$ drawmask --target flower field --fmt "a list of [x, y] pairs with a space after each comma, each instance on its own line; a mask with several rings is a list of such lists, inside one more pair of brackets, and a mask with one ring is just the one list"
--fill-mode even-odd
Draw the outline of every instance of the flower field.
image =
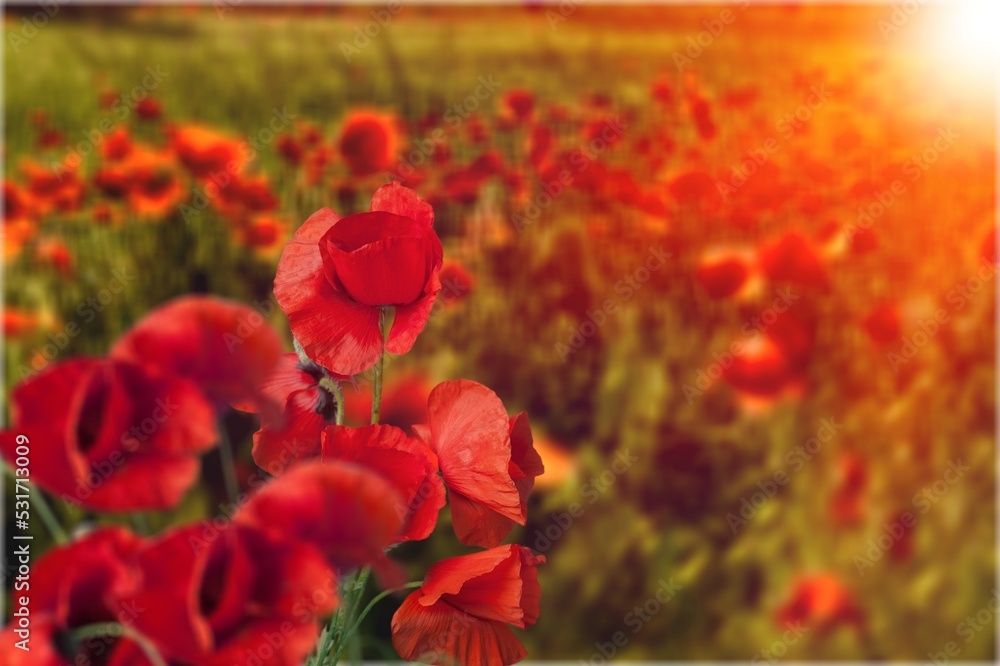
[[[573, 4], [462, 7], [409, 5], [266, 7], [224, 0], [197, 7], [10, 7], [5, 12], [4, 352], [5, 608], [0, 664], [326, 665], [363, 659], [494, 666], [524, 660], [861, 660], [994, 660], [999, 594], [995, 580], [996, 60], [987, 7], [726, 5], [607, 7]], [[32, 536], [26, 563], [17, 536]]]

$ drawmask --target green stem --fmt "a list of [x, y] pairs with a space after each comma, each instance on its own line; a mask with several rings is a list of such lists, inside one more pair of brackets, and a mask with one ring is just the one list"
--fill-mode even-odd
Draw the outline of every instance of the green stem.
[[236, 502], [237, 498], [239, 494], [238, 485], [235, 474], [235, 464], [233, 452], [230, 440], [224, 424], [220, 422], [219, 427], [220, 438], [219, 447], [222, 470], [228, 498], [230, 502]]
[[419, 588], [423, 583], [423, 581], [414, 581], [406, 584], [402, 586], [386, 590], [378, 594], [372, 599], [361, 613], [347, 635], [349, 639], [359, 628], [365, 618], [378, 602], [390, 595], [405, 590]]
[[365, 591], [370, 574], [370, 568], [365, 568], [360, 573], [355, 583], [355, 589], [352, 594], [344, 624], [338, 637], [336, 649], [333, 656], [333, 666], [337, 665], [341, 656], [350, 643], [361, 620], [357, 616], [357, 610]]
[[167, 666], [166, 662], [160, 654], [155, 645], [145, 636], [133, 629], [117, 622], [108, 622], [85, 625], [72, 633], [74, 641], [79, 642], [87, 638], [102, 636], [114, 637], [123, 636], [135, 642], [142, 650], [150, 662], [155, 666]]
[[379, 320], [379, 329], [383, 344], [383, 348], [374, 368], [373, 375], [373, 391], [371, 421], [373, 425], [379, 423], [381, 405], [385, 355], [384, 346], [387, 333], [386, 328], [386, 310], [384, 306], [380, 311]]
[[32, 505], [38, 515], [56, 542], [60, 544], [68, 542], [68, 535], [62, 527], [54, 512], [45, 499], [43, 492], [32, 487], [30, 493], [32, 497]]

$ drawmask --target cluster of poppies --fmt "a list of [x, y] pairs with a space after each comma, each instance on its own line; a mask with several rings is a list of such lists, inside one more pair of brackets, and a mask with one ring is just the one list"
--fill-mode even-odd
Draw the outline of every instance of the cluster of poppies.
[[[536, 566], [545, 560], [521, 546], [503, 544], [515, 525], [527, 522], [527, 498], [543, 469], [525, 413], [511, 417], [494, 391], [468, 380], [445, 381], [429, 392], [425, 422], [406, 429], [378, 422], [385, 353], [405, 354], [423, 329], [439, 289], [442, 254], [431, 207], [410, 190], [394, 183], [376, 191], [369, 212], [340, 218], [327, 208], [308, 218], [284, 249], [275, 281], [275, 295], [289, 319], [297, 352], [283, 353], [279, 334], [252, 308], [213, 297], [183, 296], [153, 311], [115, 343], [105, 358], [74, 358], [51, 366], [18, 386], [12, 394], [13, 429], [3, 433], [2, 456], [13, 459], [17, 433], [31, 438], [31, 479], [51, 495], [94, 511], [117, 513], [174, 508], [199, 477], [199, 456], [219, 443], [218, 414], [231, 407], [258, 414], [261, 426], [254, 436], [253, 458], [267, 474], [252, 477], [227, 519], [180, 526], [152, 538], [112, 526], [84, 533], [47, 553], [34, 570], [32, 653], [23, 653], [4, 639], [5, 663], [59, 664], [100, 657], [110, 664], [300, 664], [315, 648], [324, 616], [346, 613], [360, 598], [343, 592], [342, 580], [365, 581], [370, 570], [385, 588], [395, 589], [406, 579], [387, 553], [396, 543], [429, 538], [447, 501], [459, 541], [484, 550], [434, 564], [392, 618], [393, 642], [402, 658], [442, 664], [505, 665], [521, 660], [526, 653], [508, 625], [526, 629], [538, 619], [539, 590]], [[373, 370], [372, 425], [342, 426], [345, 411], [340, 384]], [[333, 640], [350, 638], [343, 625]], [[334, 646], [320, 641], [322, 657]]]

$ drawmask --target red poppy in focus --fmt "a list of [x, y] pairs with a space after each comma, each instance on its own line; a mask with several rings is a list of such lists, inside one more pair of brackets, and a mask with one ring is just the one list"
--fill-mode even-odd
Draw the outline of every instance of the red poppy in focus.
[[174, 299], [153, 310], [121, 337], [111, 350], [112, 356], [137, 362], [160, 371], [189, 379], [196, 384], [217, 407], [236, 402], [255, 402], [258, 411], [274, 415], [279, 408], [261, 388], [277, 365], [282, 354], [280, 337], [258, 310], [239, 303], [209, 296], [186, 296]]
[[466, 666], [509, 666], [521, 660], [528, 654], [507, 625], [524, 628], [534, 625], [539, 615], [540, 590], [536, 566], [545, 562], [545, 556], [534, 556], [528, 548], [508, 545], [490, 550], [444, 560], [432, 566], [427, 573], [421, 588], [409, 595], [393, 616], [392, 625], [393, 646], [404, 660], [444, 666], [459, 664]]
[[856, 524], [862, 521], [865, 515], [866, 506], [865, 501], [865, 493], [868, 483], [868, 473], [863, 459], [859, 455], [849, 453], [841, 455], [837, 462], [837, 477], [833, 494], [830, 503], [830, 515], [833, 523], [844, 526]]
[[322, 435], [322, 451], [324, 461], [337, 460], [359, 464], [375, 471], [393, 484], [402, 499], [402, 503], [395, 510], [404, 517], [404, 526], [394, 542], [425, 539], [433, 532], [440, 509], [445, 506], [445, 490], [438, 473], [437, 457], [419, 440], [410, 437], [401, 429], [387, 425], [372, 425], [356, 428], [335, 425], [327, 428]]
[[863, 616], [857, 606], [853, 595], [838, 577], [827, 572], [798, 578], [787, 601], [776, 612], [776, 620], [781, 627], [799, 624], [823, 634], [845, 623], [860, 625]]
[[456, 535], [463, 544], [490, 548], [499, 545], [516, 524], [525, 525], [527, 498], [534, 484], [534, 478], [544, 473], [543, 463], [534, 448], [527, 416], [524, 412], [508, 418], [505, 407], [495, 393], [483, 385], [467, 380], [454, 380], [441, 383], [431, 393], [428, 400], [429, 424], [413, 428], [438, 456], [443, 477], [449, 490], [452, 519]]
[[900, 314], [898, 308], [890, 304], [885, 304], [876, 308], [863, 319], [862, 324], [863, 328], [874, 343], [879, 346], [885, 346], [893, 343], [901, 338], [902, 332]]
[[222, 174], [234, 175], [240, 173], [246, 157], [245, 148], [241, 142], [222, 135], [212, 130], [195, 125], [170, 128], [168, 133], [173, 147], [179, 160], [196, 178], [203, 179], [215, 176], [222, 180]]
[[140, 611], [134, 602], [140, 583], [140, 574], [134, 557], [143, 544], [142, 540], [120, 527], [97, 529], [71, 544], [54, 547], [33, 565], [31, 585], [31, 629], [30, 652], [15, 648], [20, 639], [14, 632], [16, 623], [12, 623], [0, 636], [0, 662], [9, 666], [62, 666], [66, 664], [147, 664], [147, 661], [130, 661], [122, 657], [138, 647], [131, 637], [119, 635], [72, 639], [74, 631], [96, 623], [115, 622], [127, 627], [133, 624]]
[[162, 114], [162, 104], [154, 98], [147, 96], [137, 102], [135, 109], [137, 114], [140, 119], [149, 121], [159, 119]]
[[392, 483], [374, 471], [348, 463], [315, 461], [298, 464], [253, 495], [237, 515], [237, 522], [255, 525], [284, 541], [300, 541], [315, 546], [338, 571], [347, 572], [370, 564], [379, 575], [396, 575], [392, 564], [385, 556], [384, 549], [394, 543], [401, 530], [404, 512], [397, 512], [397, 507], [407, 506]]
[[809, 286], [826, 286], [828, 282], [827, 271], [819, 252], [812, 244], [797, 231], [790, 231], [782, 236], [761, 246], [758, 254], [759, 262], [764, 273], [772, 280], [789, 282]]
[[[150, 374], [140, 366], [115, 359], [79, 358], [53, 365], [14, 388], [11, 399], [13, 418], [18, 432], [32, 432], [37, 454], [31, 476], [44, 488], [68, 501], [107, 511], [173, 508], [197, 479], [200, 467], [199, 456], [218, 440], [213, 409], [194, 385], [180, 378]], [[13, 430], [3, 435], [2, 453], [9, 461], [15, 458], [16, 440]]]
[[[321, 434], [326, 426], [334, 421], [337, 404], [334, 395], [319, 382], [325, 379], [345, 379], [333, 375], [315, 363], [301, 363], [296, 353], [285, 353], [274, 370], [261, 386], [261, 391], [282, 408], [277, 419], [267, 415], [262, 416], [261, 428], [253, 435], [253, 458], [257, 465], [272, 475], [280, 474], [288, 465], [298, 460], [320, 456]], [[256, 413], [254, 403], [234, 405], [240, 409]]]
[[[428, 318], [441, 284], [438, 277], [443, 258], [441, 243], [433, 229], [433, 209], [412, 191], [394, 183], [379, 188], [371, 200], [371, 212], [341, 217], [326, 207], [307, 219], [286, 246], [277, 268], [273, 292], [289, 319], [291, 330], [309, 356], [340, 375], [354, 375], [371, 367], [384, 351], [399, 355], [411, 349]], [[390, 305], [395, 309], [392, 327], [383, 343], [379, 320]]]
[[275, 540], [252, 526], [236, 524], [221, 530], [205, 522], [170, 531], [138, 552], [137, 561], [145, 580], [135, 599], [135, 605], [143, 610], [134, 620], [133, 626], [156, 644], [167, 662], [219, 666], [248, 663], [248, 655], [270, 655], [264, 663], [282, 666], [299, 666], [314, 646], [320, 632], [316, 618], [337, 608], [336, 576], [315, 548], [305, 543]]
[[369, 111], [356, 111], [346, 116], [339, 140], [339, 150], [353, 175], [362, 177], [389, 170], [396, 157], [398, 142], [395, 120], [392, 116]]
[[737, 251], [716, 251], [704, 255], [696, 268], [696, 276], [711, 298], [727, 298], [737, 293], [746, 284], [751, 272], [751, 264], [745, 254]]

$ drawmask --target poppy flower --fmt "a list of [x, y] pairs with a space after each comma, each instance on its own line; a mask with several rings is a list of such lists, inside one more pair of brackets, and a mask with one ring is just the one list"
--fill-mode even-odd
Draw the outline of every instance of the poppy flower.
[[118, 127], [106, 135], [100, 145], [101, 154], [104, 159], [112, 162], [121, 160], [127, 157], [131, 151], [133, 146], [132, 138], [126, 127]]
[[879, 346], [889, 345], [899, 340], [902, 334], [900, 314], [898, 308], [890, 304], [884, 304], [871, 311], [862, 321], [862, 325], [865, 331], [874, 343]]
[[133, 627], [156, 644], [167, 662], [219, 666], [248, 663], [248, 655], [268, 655], [265, 663], [283, 666], [298, 666], [313, 648], [320, 632], [316, 616], [332, 612], [338, 605], [335, 575], [316, 549], [306, 543], [276, 540], [250, 525], [232, 524], [221, 530], [207, 523], [174, 529], [140, 550], [135, 557], [144, 582], [135, 597], [135, 605], [144, 610], [134, 620]]
[[445, 261], [441, 269], [440, 278], [442, 288], [441, 301], [446, 306], [454, 305], [465, 299], [473, 289], [475, 281], [474, 277], [464, 265], [456, 261]]
[[29, 160], [22, 161], [19, 168], [27, 180], [26, 188], [35, 211], [43, 215], [55, 212], [65, 213], [77, 211], [82, 205], [86, 189], [84, 182], [80, 179], [78, 168], [71, 166], [67, 158], [67, 162], [46, 167]]
[[825, 265], [817, 249], [797, 231], [791, 231], [761, 246], [758, 252], [759, 263], [765, 275], [771, 280], [789, 282], [809, 286], [824, 286], [829, 283]]
[[164, 217], [180, 204], [187, 197], [187, 189], [181, 181], [176, 162], [170, 154], [164, 152], [138, 148], [133, 150], [120, 166], [126, 176], [126, 187], [125, 196], [128, 207], [138, 215], [159, 218]]
[[273, 250], [276, 254], [286, 234], [286, 224], [283, 220], [266, 215], [257, 215], [244, 222], [239, 228], [241, 243], [262, 252], [268, 253]]
[[524, 629], [534, 625], [539, 615], [540, 590], [536, 566], [545, 562], [545, 556], [534, 556], [529, 549], [513, 544], [490, 550], [444, 560], [429, 568], [421, 587], [406, 598], [392, 618], [392, 638], [395, 649], [404, 660], [439, 665], [462, 664], [466, 666], [508, 666], [522, 660], [528, 654], [507, 624]]
[[445, 505], [445, 491], [439, 475], [436, 456], [419, 440], [409, 436], [401, 429], [387, 425], [372, 425], [355, 428], [333, 425], [324, 430], [322, 437], [322, 452], [324, 461], [336, 460], [358, 464], [375, 471], [392, 483], [403, 502], [395, 508], [404, 519], [404, 526], [394, 542], [425, 539], [433, 532], [439, 511]]
[[42, 265], [51, 267], [64, 276], [72, 274], [74, 265], [73, 256], [68, 246], [62, 240], [51, 238], [40, 240], [37, 245], [35, 255], [38, 262]]
[[787, 601], [776, 611], [776, 620], [781, 627], [798, 623], [815, 631], [819, 634], [824, 634], [845, 623], [860, 625], [863, 618], [852, 593], [837, 576], [829, 573], [821, 573], [801, 577], [795, 583]]
[[449, 490], [453, 526], [461, 543], [488, 548], [499, 545], [516, 524], [525, 525], [527, 509], [526, 503], [536, 477], [544, 473], [542, 460], [534, 449], [527, 415], [523, 412], [509, 418], [503, 404], [494, 392], [482, 385], [468, 380], [454, 380], [441, 383], [432, 391], [428, 399], [429, 424], [414, 427], [416, 434], [423, 439], [438, 456], [442, 475]]
[[734, 295], [746, 284], [751, 272], [751, 265], [747, 258], [741, 253], [734, 251], [715, 251], [704, 255], [697, 265], [695, 274], [698, 281], [712, 298], [726, 298]]
[[661, 104], [666, 105], [671, 105], [674, 100], [674, 89], [672, 84], [668, 77], [664, 76], [660, 76], [651, 84], [650, 93], [651, 98]]
[[41, 322], [41, 317], [34, 312], [8, 307], [3, 307], [3, 334], [6, 339], [14, 339], [31, 335], [39, 330]]
[[786, 354], [774, 341], [766, 337], [759, 337], [746, 343], [746, 348], [743, 353], [735, 357], [732, 363], [724, 372], [725, 379], [735, 388], [741, 392], [764, 398], [776, 398], [789, 381], [789, 364]]
[[996, 226], [987, 233], [982, 242], [980, 255], [987, 262], [991, 264], [997, 264], [997, 241]]
[[862, 458], [855, 454], [844, 454], [837, 460], [837, 476], [834, 489], [829, 508], [832, 522], [838, 525], [849, 525], [856, 524], [864, 519], [866, 508], [864, 495], [868, 484], [868, 475], [866, 467]]
[[[324, 428], [334, 420], [337, 405], [334, 395], [326, 388], [320, 385], [320, 380], [333, 378], [330, 373], [315, 363], [301, 363], [296, 353], [287, 353], [282, 356], [273, 372], [262, 384], [261, 391], [282, 408], [276, 419], [270, 415], [262, 416], [261, 428], [253, 435], [253, 457], [258, 466], [273, 475], [279, 474], [290, 464], [296, 460], [319, 457], [321, 437]], [[244, 411], [257, 412], [256, 406], [251, 403], [234, 405]]]
[[403, 524], [403, 514], [396, 508], [407, 505], [393, 484], [375, 471], [349, 463], [309, 461], [298, 464], [251, 496], [236, 517], [237, 522], [256, 526], [282, 541], [299, 541], [310, 544], [319, 549], [329, 563], [339, 571], [346, 572], [370, 565], [379, 573], [390, 571], [392, 567], [383, 550], [395, 542]]
[[0, 635], [0, 662], [13, 666], [63, 666], [70, 663], [144, 664], [148, 662], [122, 660], [124, 654], [138, 648], [131, 638], [123, 636], [92, 637], [85, 640], [72, 640], [73, 632], [86, 626], [104, 622], [117, 622], [126, 626], [131, 625], [140, 612], [134, 600], [142, 580], [134, 557], [143, 545], [142, 539], [119, 527], [98, 529], [71, 543], [50, 549], [33, 565], [31, 587], [31, 652], [16, 648], [15, 643], [21, 639], [14, 634], [14, 623]]
[[280, 360], [282, 343], [278, 335], [259, 311], [239, 303], [209, 296], [184, 296], [172, 300], [150, 312], [120, 338], [111, 351], [112, 356], [140, 363], [159, 371], [188, 379], [198, 386], [217, 407], [236, 402], [255, 401], [258, 411], [269, 410], [269, 415], [274, 415], [279, 408], [261, 388]]
[[297, 166], [301, 163], [304, 152], [303, 146], [296, 140], [294, 136], [288, 133], [283, 133], [277, 137], [275, 143], [277, 151], [287, 163], [293, 166]]
[[159, 119], [162, 115], [162, 105], [157, 99], [147, 96], [137, 102], [135, 109], [139, 118], [147, 121]]
[[171, 128], [168, 132], [172, 146], [180, 161], [196, 178], [205, 179], [214, 175], [219, 176], [227, 173], [231, 175], [239, 173], [246, 158], [246, 150], [241, 142], [222, 135], [210, 129], [195, 125], [187, 125]]
[[369, 111], [355, 111], [345, 119], [339, 139], [339, 150], [351, 172], [356, 176], [363, 177], [389, 170], [396, 157], [398, 146], [397, 131], [395, 127], [395, 121], [391, 116]]
[[534, 94], [527, 90], [518, 88], [509, 91], [502, 96], [502, 106], [512, 114], [514, 119], [520, 122], [526, 120], [533, 112], [535, 101]]
[[[40, 486], [64, 499], [89, 507], [113, 511], [174, 507], [197, 478], [200, 466], [198, 457], [218, 440], [213, 409], [194, 385], [180, 378], [147, 373], [141, 366], [115, 359], [79, 358], [49, 366], [14, 389], [11, 400], [14, 421], [19, 431], [35, 432], [36, 447], [41, 447], [33, 474]], [[15, 457], [16, 441], [12, 430], [4, 433], [1, 452], [9, 461]]]
[[[371, 211], [340, 218], [328, 207], [316, 212], [300, 227], [285, 248], [278, 265], [274, 285], [275, 297], [288, 317], [293, 334], [312, 359], [339, 374], [352, 375], [370, 368], [384, 351], [397, 355], [410, 350], [427, 321], [441, 285], [438, 276], [443, 260], [442, 246], [433, 228], [433, 209], [412, 191], [394, 183], [378, 188], [371, 201]], [[379, 321], [386, 306], [395, 308], [392, 326], [383, 344]]]

